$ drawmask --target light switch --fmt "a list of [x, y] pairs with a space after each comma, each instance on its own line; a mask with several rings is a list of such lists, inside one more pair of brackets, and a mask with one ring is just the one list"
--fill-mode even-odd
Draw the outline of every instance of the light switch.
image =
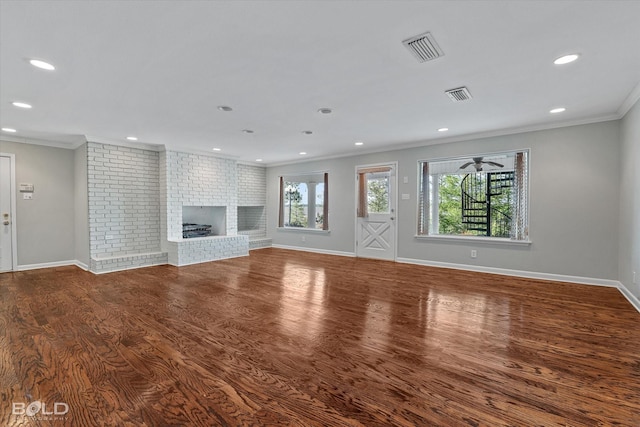
[[404, 193], [401, 196], [403, 201], [404, 200], [408, 200], [410, 199], [410, 195], [405, 193]]
[[32, 200], [33, 198], [33, 193], [23, 193], [23, 199], [26, 200]]
[[404, 176], [403, 179], [403, 183], [406, 184], [409, 182], [408, 177], [409, 176]]
[[34, 185], [30, 183], [21, 183], [19, 184], [20, 190], [20, 192], [34, 192]]

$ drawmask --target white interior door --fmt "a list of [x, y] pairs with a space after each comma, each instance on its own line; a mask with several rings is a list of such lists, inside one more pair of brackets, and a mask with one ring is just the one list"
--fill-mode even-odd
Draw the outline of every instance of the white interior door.
[[12, 215], [13, 211], [12, 206], [12, 196], [13, 180], [12, 161], [11, 157], [5, 156], [0, 156], [0, 272], [13, 270], [13, 236]]
[[356, 255], [360, 257], [390, 260], [395, 260], [396, 254], [396, 199], [395, 166], [394, 164], [361, 167], [357, 168], [358, 192], [358, 215], [356, 225]]

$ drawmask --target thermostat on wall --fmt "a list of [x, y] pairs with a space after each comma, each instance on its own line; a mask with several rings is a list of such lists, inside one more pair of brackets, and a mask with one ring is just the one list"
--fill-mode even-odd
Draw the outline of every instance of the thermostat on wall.
[[20, 192], [34, 192], [34, 185], [29, 183], [21, 183], [19, 184], [20, 190]]

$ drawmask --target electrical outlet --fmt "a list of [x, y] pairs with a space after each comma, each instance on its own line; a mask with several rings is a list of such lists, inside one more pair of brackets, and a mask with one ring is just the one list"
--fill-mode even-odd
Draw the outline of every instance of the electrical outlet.
[[470, 257], [473, 258], [477, 258], [477, 250], [471, 250]]
[[301, 238], [301, 240], [302, 242], [306, 242], [306, 236], [303, 235]]

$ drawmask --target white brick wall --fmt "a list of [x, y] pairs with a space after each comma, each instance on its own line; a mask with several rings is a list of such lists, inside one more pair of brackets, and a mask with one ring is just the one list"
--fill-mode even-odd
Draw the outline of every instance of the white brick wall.
[[125, 255], [116, 257], [104, 258], [91, 258], [90, 263], [90, 271], [97, 273], [102, 273], [135, 268], [146, 266], [168, 264], [168, 257], [166, 252], [157, 252], [155, 253], [139, 254]]
[[248, 165], [238, 164], [238, 206], [266, 206], [266, 170], [264, 167], [260, 167]]
[[234, 257], [247, 256], [249, 249], [248, 236], [236, 235], [238, 236], [216, 236], [199, 238], [187, 239], [180, 241], [168, 241], [168, 262], [173, 265], [180, 266], [217, 260]]
[[[126, 255], [155, 253], [161, 251], [159, 165], [159, 153], [153, 151], [88, 142], [88, 184], [90, 255], [93, 260], [110, 259], [109, 264], [119, 264], [112, 259]], [[148, 265], [149, 261], [141, 257], [138, 265], [134, 259], [129, 267]], [[100, 268], [102, 263], [94, 263], [95, 268]]]
[[265, 239], [266, 235], [266, 168], [248, 165], [238, 164], [238, 222], [239, 234], [250, 236], [249, 238], [251, 249], [270, 246], [271, 244], [270, 239]]
[[166, 221], [167, 241], [182, 239], [182, 206], [226, 206], [226, 233], [230, 236], [237, 235], [237, 209], [238, 201], [237, 190], [238, 186], [236, 162], [232, 160], [171, 151], [166, 151], [163, 155], [161, 171], [165, 183], [161, 193], [166, 193], [166, 207], [163, 202], [163, 222]]

